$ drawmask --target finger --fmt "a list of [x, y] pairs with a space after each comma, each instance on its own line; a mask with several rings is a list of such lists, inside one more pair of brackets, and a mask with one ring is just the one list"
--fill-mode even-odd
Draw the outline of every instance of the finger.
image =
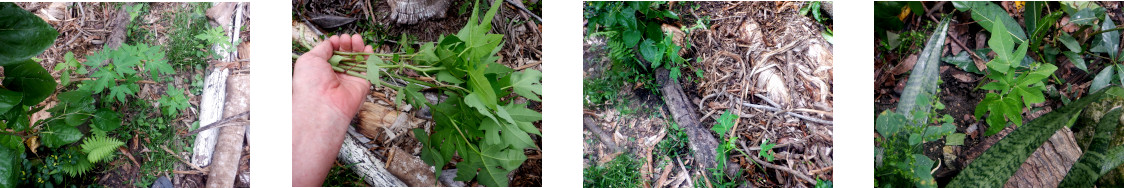
[[352, 52], [352, 39], [351, 35], [345, 34], [340, 37], [340, 42], [339, 40], [340, 46], [339, 51], [350, 52]]
[[363, 51], [364, 43], [364, 42], [361, 36], [357, 34], [356, 34], [352, 36], [352, 50], [355, 51]]
[[299, 59], [304, 59], [312, 57], [317, 57], [324, 60], [328, 59], [333, 55], [331, 42], [327, 41], [323, 41], [312, 49], [300, 57], [298, 60], [298, 63], [303, 62], [310, 62], [308, 61], [300, 61]]
[[339, 40], [340, 42], [340, 36], [338, 35], [333, 35], [335, 36], [331, 36], [328, 41], [330, 41], [332, 49], [333, 50], [340, 49], [341, 46]]
[[[369, 53], [374, 53], [373, 51], [373, 47], [370, 45], [366, 45], [365, 48], [364, 52]], [[370, 57], [371, 56], [366, 56], [368, 57], [364, 57], [369, 59]]]

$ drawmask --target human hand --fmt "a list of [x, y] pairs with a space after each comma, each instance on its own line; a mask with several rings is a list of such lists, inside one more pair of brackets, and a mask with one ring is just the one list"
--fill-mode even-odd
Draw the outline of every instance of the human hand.
[[333, 50], [353, 52], [373, 52], [372, 46], [364, 44], [360, 35], [333, 36], [299, 57], [294, 64], [292, 100], [293, 116], [293, 156], [292, 160], [293, 186], [320, 186], [325, 178], [338, 153], [344, 139], [348, 124], [358, 111], [359, 106], [364, 98], [369, 92], [370, 83], [364, 79], [333, 71], [327, 61], [333, 54]]

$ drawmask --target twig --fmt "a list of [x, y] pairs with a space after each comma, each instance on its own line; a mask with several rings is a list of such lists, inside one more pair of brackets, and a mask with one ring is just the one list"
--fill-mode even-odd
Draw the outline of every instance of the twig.
[[512, 0], [505, 0], [505, 2], [507, 2], [517, 8], [518, 8], [523, 11], [530, 15], [541, 23], [542, 22], [543, 22], [542, 18], [532, 12], [520, 4], [518, 4]]
[[612, 139], [608, 137], [600, 127], [596, 124], [592, 118], [586, 117], [584, 120], [584, 126], [599, 139], [600, 139], [602, 143], [606, 145], [615, 152], [622, 150]]
[[809, 174], [813, 175], [821, 173], [825, 171], [831, 171], [833, 168], [833, 166], [828, 166], [830, 167], [827, 167], [815, 170], [810, 171]]
[[[797, 140], [797, 141], [785, 143], [783, 144], [776, 145], [772, 148], [782, 148], [790, 146], [795, 144], [799, 144], [802, 143], [807, 140], [811, 136], [807, 136], [805, 137]], [[746, 151], [754, 151], [761, 150], [761, 147], [747, 147]]]
[[207, 174], [207, 171], [184, 159], [178, 155], [173, 152], [165, 146], [161, 145], [160, 147], [165, 151], [176, 158], [182, 162], [186, 164], [190, 167], [194, 169], [202, 174]]
[[[753, 155], [746, 155], [746, 157], [751, 159], [755, 161], [759, 164], [765, 167], [781, 170], [789, 173], [796, 177], [809, 183], [814, 183], [816, 181], [797, 171], [787, 167], [776, 165], [763, 161], [755, 156]], [[739, 142], [740, 146], [745, 150], [748, 148], [743, 142]]]
[[197, 134], [202, 131], [214, 128], [223, 127], [228, 126], [223, 124], [237, 118], [240, 118], [248, 115], [248, 111], [240, 113], [234, 116], [224, 118], [219, 121], [206, 125], [195, 130], [193, 130], [187, 133], [187, 135], [193, 135]]
[[742, 102], [741, 99], [735, 99], [744, 106], [763, 110], [775, 112], [783, 112], [788, 115], [801, 119], [817, 123], [828, 125], [832, 125], [834, 124], [830, 121], [823, 120], [803, 115], [773, 107]]
[[542, 64], [541, 63], [541, 61], [533, 63], [532, 63], [520, 66], [514, 69], [515, 70], [521, 70], [532, 67], [536, 65]]

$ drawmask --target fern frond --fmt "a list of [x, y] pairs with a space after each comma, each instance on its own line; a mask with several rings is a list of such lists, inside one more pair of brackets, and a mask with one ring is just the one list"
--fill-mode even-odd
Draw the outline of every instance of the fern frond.
[[88, 154], [87, 155], [89, 162], [98, 162], [104, 160], [112, 159], [114, 152], [115, 148], [122, 146], [124, 143], [114, 138], [110, 138], [103, 135], [95, 135], [86, 139], [81, 146], [83, 152]]
[[67, 154], [59, 155], [60, 156], [59, 166], [62, 171], [73, 177], [79, 176], [90, 170], [93, 166], [91, 162], [89, 162], [86, 156], [82, 155], [78, 152], [68, 152]]

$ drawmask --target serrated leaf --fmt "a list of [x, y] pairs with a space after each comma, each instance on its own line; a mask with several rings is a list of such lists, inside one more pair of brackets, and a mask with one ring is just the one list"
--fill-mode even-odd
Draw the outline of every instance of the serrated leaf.
[[59, 33], [42, 19], [12, 3], [8, 2], [0, 3], [0, 49], [0, 66], [7, 66], [24, 62], [29, 59], [38, 55], [52, 45]]
[[1078, 54], [1074, 52], [1070, 51], [1063, 51], [1065, 52], [1061, 52], [1074, 64], [1074, 66], [1081, 70], [1088, 72], [1086, 64], [1083, 58]]
[[495, 109], [497, 104], [496, 94], [489, 80], [483, 75], [483, 69], [479, 69], [476, 71], [471, 71], [466, 73], [469, 75], [469, 89], [472, 90], [472, 94], [475, 94], [479, 103], [487, 108], [482, 110]]

